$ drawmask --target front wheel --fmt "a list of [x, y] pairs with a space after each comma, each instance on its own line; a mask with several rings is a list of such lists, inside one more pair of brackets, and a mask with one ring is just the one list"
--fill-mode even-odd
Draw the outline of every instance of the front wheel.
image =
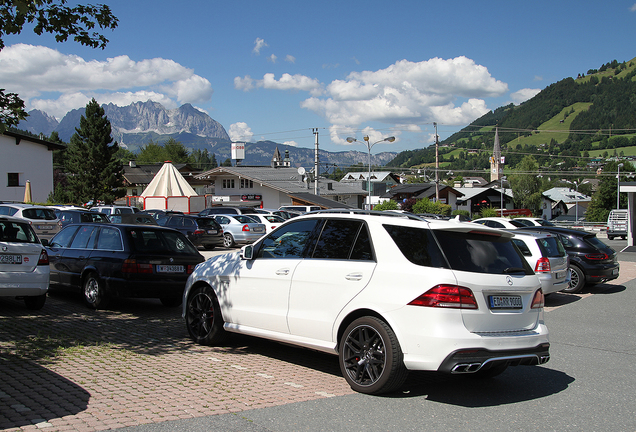
[[217, 298], [212, 288], [208, 285], [202, 285], [190, 291], [186, 304], [186, 310], [185, 319], [188, 332], [190, 336], [196, 343], [206, 345], [215, 345], [220, 343], [228, 337], [223, 327], [224, 323]]
[[571, 274], [571, 280], [567, 288], [563, 289], [562, 292], [569, 293], [577, 293], [581, 291], [585, 285], [585, 275], [582, 270], [578, 267], [574, 265], [570, 266]]
[[226, 248], [230, 248], [234, 246], [235, 244], [234, 240], [231, 234], [227, 233], [225, 234], [224, 235], [224, 245]]
[[105, 308], [108, 302], [108, 298], [104, 290], [103, 283], [99, 279], [96, 273], [90, 273], [85, 278], [83, 286], [83, 292], [84, 300], [87, 306], [93, 309]]
[[403, 362], [403, 354], [396, 336], [392, 329], [384, 322], [378, 318], [369, 316], [360, 318], [352, 322], [344, 332], [340, 340], [339, 353], [339, 361], [342, 374], [353, 390], [368, 394], [378, 394], [387, 393], [398, 389], [406, 379], [408, 372]]

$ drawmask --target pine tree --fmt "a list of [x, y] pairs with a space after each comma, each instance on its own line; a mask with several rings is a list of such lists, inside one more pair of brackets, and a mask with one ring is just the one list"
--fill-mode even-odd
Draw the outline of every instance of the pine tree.
[[80, 127], [75, 129], [76, 133], [72, 136], [68, 148], [66, 168], [69, 175], [68, 181], [75, 203], [98, 202], [112, 203], [115, 199], [125, 195], [125, 189], [123, 189], [123, 166], [115, 155], [119, 149], [118, 142], [111, 144], [113, 140], [111, 136], [111, 124], [104, 114], [104, 109], [93, 99], [87, 104], [85, 115], [80, 118]]

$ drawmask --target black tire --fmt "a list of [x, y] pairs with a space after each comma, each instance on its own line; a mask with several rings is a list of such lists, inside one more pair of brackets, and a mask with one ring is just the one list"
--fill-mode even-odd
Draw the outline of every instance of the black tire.
[[403, 362], [403, 354], [396, 336], [392, 329], [384, 322], [378, 318], [369, 316], [357, 319], [348, 326], [341, 337], [339, 348], [339, 361], [342, 374], [352, 389], [360, 393], [373, 394], [381, 394], [394, 391], [401, 387], [409, 373]]
[[621, 239], [626, 240], [626, 236], [621, 236]]
[[204, 249], [210, 251], [208, 250], [212, 250], [214, 249], [216, 245], [212, 244], [205, 244], [204, 247]]
[[234, 246], [235, 244], [234, 240], [231, 234], [227, 233], [225, 233], [224, 236], [224, 245], [226, 248], [230, 248]]
[[608, 234], [608, 240], [612, 240], [615, 238], [613, 236], [609, 236]]
[[577, 293], [581, 291], [586, 284], [586, 280], [585, 275], [579, 267], [575, 265], [571, 265], [570, 270], [571, 268], [571, 281], [567, 288], [560, 291], [568, 293]]
[[30, 296], [24, 297], [24, 301], [27, 308], [31, 310], [38, 310], [42, 309], [46, 301], [47, 294], [42, 294], [44, 295], [34, 296]]
[[189, 294], [186, 305], [185, 319], [188, 332], [193, 341], [199, 344], [206, 345], [217, 345], [226, 340], [228, 336], [223, 327], [224, 323], [217, 298], [212, 288], [208, 285], [202, 285], [193, 289]]
[[93, 309], [100, 309], [106, 307], [109, 300], [104, 290], [103, 284], [96, 273], [90, 272], [84, 279], [82, 290], [84, 300], [87, 306]]
[[163, 297], [159, 299], [164, 306], [172, 308], [180, 306], [182, 303], [182, 297]]

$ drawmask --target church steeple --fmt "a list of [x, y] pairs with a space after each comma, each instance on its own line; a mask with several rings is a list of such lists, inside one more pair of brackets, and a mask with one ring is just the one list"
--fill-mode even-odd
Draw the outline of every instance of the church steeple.
[[503, 174], [503, 163], [501, 155], [501, 150], [498, 133], [498, 127], [495, 131], [493, 154], [490, 159], [490, 167], [491, 171], [490, 180], [491, 181], [499, 180]]

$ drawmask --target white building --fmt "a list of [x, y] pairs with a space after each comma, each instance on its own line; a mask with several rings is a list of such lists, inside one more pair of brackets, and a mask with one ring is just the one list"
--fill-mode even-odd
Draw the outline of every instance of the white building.
[[6, 131], [0, 135], [0, 174], [2, 181], [0, 181], [0, 201], [14, 201], [23, 202], [27, 179], [30, 183], [32, 191], [32, 201], [36, 203], [45, 203], [53, 190], [53, 150], [65, 149], [64, 145], [48, 142], [40, 139], [14, 132]]

